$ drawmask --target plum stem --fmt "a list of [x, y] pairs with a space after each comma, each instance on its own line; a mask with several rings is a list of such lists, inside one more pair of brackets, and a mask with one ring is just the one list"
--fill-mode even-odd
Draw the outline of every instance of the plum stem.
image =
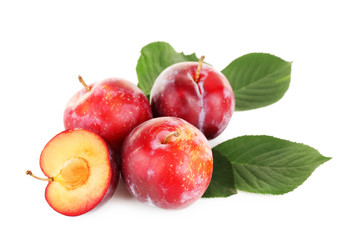
[[177, 131], [173, 132], [172, 132], [167, 135], [163, 142], [163, 144], [167, 144], [173, 136], [177, 137], [181, 134]]
[[48, 181], [53, 181], [53, 177], [49, 178], [43, 178], [35, 176], [30, 170], [27, 170], [26, 173], [26, 175], [29, 175], [33, 177], [34, 178], [39, 179], [37, 180]]
[[80, 82], [84, 87], [87, 91], [90, 91], [90, 87], [88, 86], [80, 75], [78, 75], [78, 78]]
[[199, 65], [198, 65], [195, 77], [195, 82], [198, 82], [200, 73], [201, 71], [203, 62], [205, 58], [205, 56], [201, 56], [200, 60], [199, 61]]

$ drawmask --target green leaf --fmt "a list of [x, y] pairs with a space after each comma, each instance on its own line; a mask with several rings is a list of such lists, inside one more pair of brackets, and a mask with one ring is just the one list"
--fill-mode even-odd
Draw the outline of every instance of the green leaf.
[[277, 57], [270, 54], [260, 53], [250, 53], [238, 58], [229, 64], [222, 72], [228, 79], [234, 91], [236, 105], [235, 110], [239, 111], [260, 108], [274, 103], [283, 97], [289, 86], [291, 74], [291, 62], [287, 62]]
[[228, 159], [233, 165], [235, 177], [235, 184], [237, 189], [249, 192], [271, 194], [283, 194], [293, 190], [304, 182], [312, 173], [317, 167], [332, 158], [322, 156], [318, 151], [313, 148], [306, 145], [276, 138], [269, 136], [242, 136], [224, 142], [213, 148]]
[[177, 53], [169, 43], [163, 42], [154, 42], [149, 44], [142, 48], [140, 57], [137, 63], [136, 70], [138, 78], [138, 86], [148, 97], [154, 82], [158, 76], [163, 70], [172, 65], [179, 62], [190, 61], [199, 61], [195, 54], [186, 55], [182, 53]]
[[218, 152], [213, 150], [213, 172], [211, 181], [206, 191], [202, 197], [206, 198], [219, 197], [227, 197], [237, 193], [235, 186], [234, 179], [233, 169], [232, 165], [228, 159]]

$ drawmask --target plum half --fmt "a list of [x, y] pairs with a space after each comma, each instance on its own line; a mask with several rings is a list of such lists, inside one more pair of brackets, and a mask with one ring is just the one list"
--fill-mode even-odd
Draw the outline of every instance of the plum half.
[[86, 213], [108, 199], [112, 196], [117, 186], [119, 177], [119, 169], [114, 155], [111, 149], [103, 139], [95, 133], [88, 130], [80, 129], [74, 129], [61, 132], [50, 140], [43, 149], [40, 159], [40, 166], [42, 171], [48, 178], [39, 178], [33, 175], [31, 171], [27, 171], [27, 174], [39, 179], [49, 181], [45, 191], [45, 198], [49, 205], [56, 211], [64, 215], [71, 216], [77, 216]]

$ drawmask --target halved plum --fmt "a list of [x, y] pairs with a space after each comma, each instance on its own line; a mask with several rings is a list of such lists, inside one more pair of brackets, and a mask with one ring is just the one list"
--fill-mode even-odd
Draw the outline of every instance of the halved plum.
[[35, 176], [28, 170], [27, 174], [39, 179], [49, 181], [45, 193], [45, 197], [49, 205], [55, 210], [63, 215], [72, 216], [77, 216], [85, 213], [91, 210], [100, 203], [110, 198], [113, 194], [117, 186], [119, 177], [119, 169], [114, 155], [111, 149], [103, 139], [95, 133], [88, 130], [80, 129], [74, 129], [61, 132], [50, 140], [43, 149], [40, 159], [40, 166], [43, 172], [48, 178], [43, 179]]

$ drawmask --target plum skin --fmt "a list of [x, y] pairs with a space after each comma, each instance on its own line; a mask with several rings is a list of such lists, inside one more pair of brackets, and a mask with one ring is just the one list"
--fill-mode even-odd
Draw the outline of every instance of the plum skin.
[[235, 108], [235, 97], [231, 86], [228, 80], [221, 72], [217, 71], [207, 64], [203, 64], [198, 78], [196, 83], [195, 77], [199, 62], [181, 62], [170, 66], [163, 71], [156, 79], [150, 93], [150, 101], [152, 110], [154, 117], [165, 116], [172, 116], [182, 118], [192, 124], [205, 134], [208, 139], [213, 139], [223, 132], [230, 120]]
[[90, 85], [90, 92], [83, 88], [74, 95], [67, 103], [64, 113], [64, 123], [65, 129], [81, 128], [90, 130], [101, 136], [112, 148], [115, 153], [118, 154], [125, 136], [135, 127], [139, 124], [151, 118], [152, 114], [150, 105], [145, 95], [137, 86], [126, 80], [118, 78], [110, 78]]
[[[171, 117], [162, 117], [149, 120], [134, 128], [124, 141], [121, 154], [121, 171], [126, 187], [133, 196], [140, 201], [166, 209], [174, 209], [187, 207], [201, 197], [206, 190], [211, 180], [213, 165], [212, 152], [207, 139], [197, 128], [182, 119]], [[176, 131], [179, 132], [179, 136], [172, 136], [167, 143], [164, 142], [168, 135]]]

